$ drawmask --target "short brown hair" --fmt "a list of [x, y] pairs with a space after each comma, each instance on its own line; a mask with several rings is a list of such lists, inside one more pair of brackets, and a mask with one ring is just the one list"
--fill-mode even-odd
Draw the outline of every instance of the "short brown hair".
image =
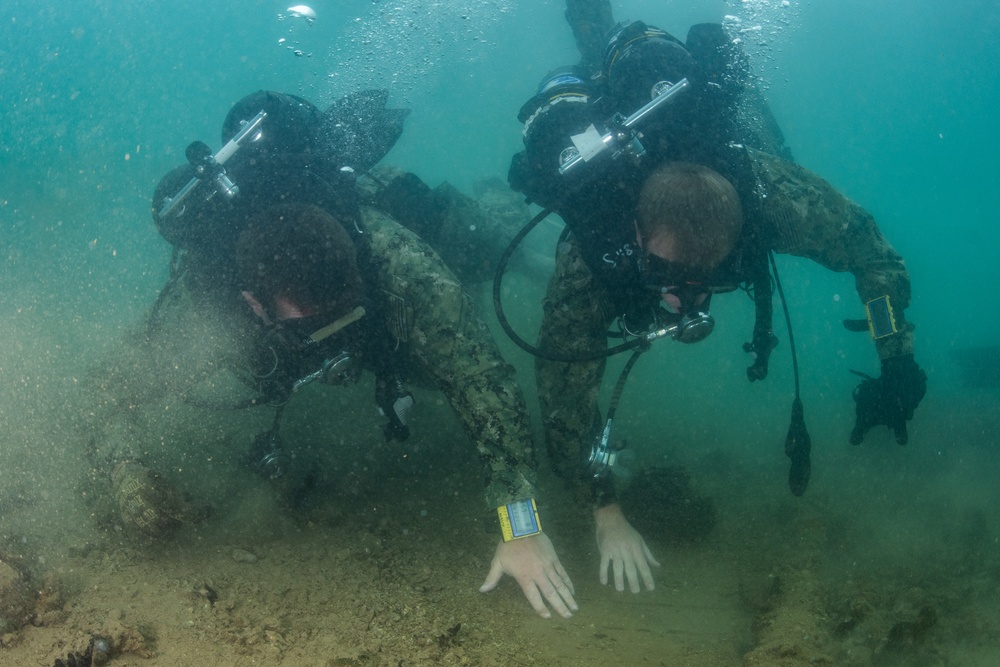
[[362, 279], [358, 268], [356, 248], [348, 233], [340, 223], [322, 208], [301, 204], [284, 204], [270, 208], [253, 218], [241, 235], [237, 248], [237, 263], [246, 286], [257, 295], [268, 300], [284, 295], [299, 301], [301, 305], [317, 308], [322, 311], [346, 311], [360, 304], [363, 292]]
[[743, 216], [739, 196], [732, 184], [721, 175], [705, 166], [675, 161], [660, 167], [647, 178], [640, 195], [637, 214], [638, 230], [645, 240], [661, 234], [670, 234], [677, 249], [677, 261], [691, 266], [712, 268], [717, 265], [729, 254], [741, 234]]

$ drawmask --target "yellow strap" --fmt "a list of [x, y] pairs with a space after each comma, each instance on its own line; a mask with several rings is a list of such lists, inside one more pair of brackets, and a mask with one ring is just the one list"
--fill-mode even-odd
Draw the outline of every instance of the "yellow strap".
[[366, 313], [365, 309], [359, 306], [349, 313], [330, 324], [314, 332], [310, 337], [312, 341], [317, 343], [334, 334], [345, 327], [361, 319]]
[[[889, 295], [885, 295], [868, 301], [865, 305], [870, 334], [875, 341], [899, 332], [895, 319], [895, 315]], [[876, 306], [879, 310], [877, 314], [873, 315], [873, 306]]]
[[542, 529], [535, 499], [523, 499], [497, 508], [502, 535], [505, 542], [542, 533]]

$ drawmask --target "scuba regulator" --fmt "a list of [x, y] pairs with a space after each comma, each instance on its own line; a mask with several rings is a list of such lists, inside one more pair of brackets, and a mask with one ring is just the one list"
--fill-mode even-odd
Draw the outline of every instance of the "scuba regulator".
[[258, 344], [256, 358], [252, 360], [252, 374], [267, 402], [280, 405], [301, 388], [317, 380], [329, 385], [353, 384], [360, 379], [362, 367], [357, 327], [343, 331], [365, 316], [366, 310], [360, 306], [333, 322], [318, 328], [317, 316], [277, 321], [266, 325]]
[[[327, 385], [340, 386], [359, 383], [366, 358], [362, 341], [366, 336], [356, 323], [366, 315], [365, 309], [359, 306], [346, 315], [310, 333], [316, 323], [316, 316], [281, 321], [267, 325], [257, 349], [258, 355], [252, 366], [252, 374], [263, 401], [277, 408], [272, 428], [256, 437], [251, 450], [250, 462], [261, 475], [271, 481], [286, 475], [292, 460], [285, 454], [279, 432], [280, 420], [285, 406], [292, 395], [307, 385], [317, 381]], [[378, 360], [371, 360], [376, 365], [375, 396], [379, 413], [388, 419], [381, 429], [387, 441], [405, 441], [409, 436], [407, 418], [416, 402], [397, 372], [383, 368]]]

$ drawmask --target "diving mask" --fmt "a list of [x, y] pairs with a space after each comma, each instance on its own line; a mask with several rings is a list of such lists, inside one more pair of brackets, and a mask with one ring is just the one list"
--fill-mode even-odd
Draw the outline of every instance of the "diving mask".
[[687, 265], [666, 260], [650, 253], [641, 263], [644, 287], [657, 293], [666, 307], [667, 312], [661, 316], [663, 326], [656, 337], [666, 336], [684, 343], [697, 343], [708, 337], [714, 329], [715, 321], [709, 310], [712, 294], [735, 291], [738, 286], [735, 282], [721, 279], [706, 271], [699, 271]]
[[254, 375], [278, 394], [286, 396], [317, 380], [326, 384], [337, 385], [353, 383], [359, 379], [362, 371], [362, 362], [359, 343], [360, 333], [356, 327], [347, 328], [365, 315], [364, 307], [357, 307], [353, 311], [331, 323], [320, 326], [325, 316], [319, 315], [283, 320], [269, 327], [259, 346], [259, 352]]

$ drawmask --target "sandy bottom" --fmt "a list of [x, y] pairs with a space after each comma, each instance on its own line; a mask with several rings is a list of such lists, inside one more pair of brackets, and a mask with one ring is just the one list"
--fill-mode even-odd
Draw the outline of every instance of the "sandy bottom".
[[[785, 463], [775, 442], [726, 435], [726, 424], [711, 424], [726, 447], [704, 443], [668, 451], [663, 458], [685, 467], [693, 497], [680, 499], [665, 523], [689, 519], [684, 505], [714, 507], [715, 525], [680, 540], [674, 524], [646, 535], [660, 562], [656, 591], [632, 595], [599, 585], [592, 524], [554, 480], [543, 476], [543, 520], [575, 584], [580, 610], [571, 620], [540, 620], [509, 577], [491, 594], [479, 594], [497, 538], [481, 502], [478, 464], [445, 405], [431, 394], [417, 396], [421, 409], [412, 442], [387, 446], [371, 425], [367, 392], [351, 402], [320, 390], [289, 412], [286, 440], [298, 443], [297, 461], [319, 461], [320, 481], [303, 506], [289, 510], [278, 491], [240, 462], [245, 448], [270, 417], [213, 416], [182, 406], [170, 406], [176, 429], [148, 461], [197, 499], [213, 504], [215, 514], [198, 525], [184, 525], [172, 539], [150, 544], [125, 535], [110, 509], [105, 479], [91, 474], [68, 424], [74, 412], [74, 382], [57, 363], [50, 374], [35, 371], [45, 340], [0, 358], [8, 384], [0, 393], [4, 429], [0, 435], [0, 545], [2, 605], [13, 591], [29, 592], [24, 627], [0, 627], [0, 666], [49, 665], [85, 648], [93, 635], [108, 639], [111, 665], [153, 667], [273, 665], [357, 667], [431, 665], [807, 666], [962, 667], [1000, 664], [1000, 558], [997, 475], [1000, 428], [994, 394], [967, 395], [951, 403], [929, 396], [908, 448], [898, 448], [884, 433], [858, 449], [842, 445], [817, 448], [813, 484], [804, 498], [792, 498], [784, 485]], [[814, 429], [814, 444], [835, 440]]]
[[283, 507], [268, 484], [238, 470], [216, 490], [216, 514], [201, 525], [184, 527], [169, 543], [146, 544], [129, 538], [78, 495], [62, 497], [27, 486], [5, 497], [2, 523], [5, 561], [16, 564], [37, 590], [29, 624], [1, 635], [0, 665], [51, 665], [72, 651], [82, 651], [93, 634], [109, 639], [113, 665], [335, 665], [339, 666], [412, 665], [769, 665], [994, 665], [1000, 655], [1000, 564], [988, 507], [953, 516], [914, 517], [903, 509], [880, 526], [854, 512], [864, 504], [856, 501], [793, 500], [775, 492], [746, 502], [720, 492], [734, 481], [720, 475], [703, 488], [717, 507], [718, 523], [708, 536], [688, 544], [671, 544], [654, 536], [649, 540], [662, 563], [654, 592], [620, 594], [596, 582], [597, 555], [587, 518], [558, 500], [549, 506], [550, 533], [575, 581], [581, 611], [570, 620], [536, 618], [511, 579], [489, 595], [477, 593], [495, 543], [476, 494], [474, 462], [456, 452], [450, 465], [435, 467], [435, 484], [413, 467], [428, 464], [416, 455], [372, 471], [370, 483], [356, 482], [351, 492], [331, 492], [294, 512]]

